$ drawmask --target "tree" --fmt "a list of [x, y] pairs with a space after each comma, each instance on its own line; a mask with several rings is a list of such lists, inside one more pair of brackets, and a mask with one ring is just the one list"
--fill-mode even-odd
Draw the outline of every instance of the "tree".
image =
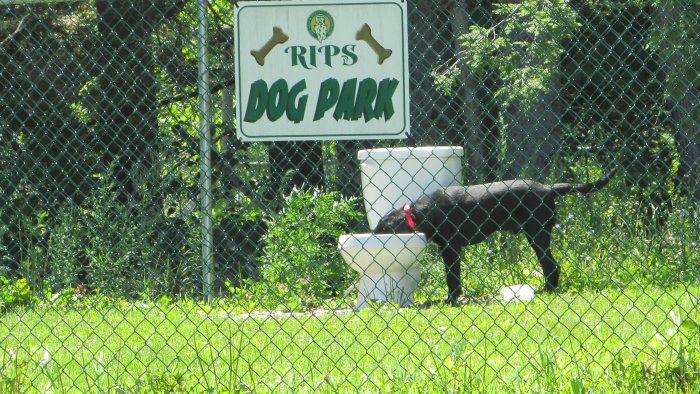
[[637, 202], [641, 220], [650, 228], [663, 223], [671, 207], [671, 171], [673, 163], [669, 136], [664, 127], [663, 80], [656, 56], [647, 49], [652, 9], [630, 2], [618, 5], [611, 3], [592, 7], [586, 4], [577, 5], [576, 9], [581, 21], [581, 27], [567, 46], [567, 52], [563, 61], [565, 73], [564, 86], [562, 91], [565, 111], [562, 119], [566, 127], [566, 141], [564, 154], [571, 169], [581, 158], [594, 158], [604, 169], [619, 165], [625, 169], [620, 175], [625, 180], [632, 201]]
[[577, 15], [565, 1], [522, 1], [494, 4], [495, 24], [488, 26], [473, 25], [463, 37], [464, 59], [475, 71], [483, 75], [491, 69], [498, 71], [501, 83], [495, 93], [500, 107], [505, 148], [503, 160], [506, 174], [514, 177], [521, 176], [544, 180], [552, 170], [553, 162], [561, 146], [560, 62], [564, 49], [564, 43], [578, 27]]
[[91, 187], [92, 156], [87, 146], [90, 131], [82, 123], [72, 104], [77, 101], [78, 90], [90, 79], [84, 63], [85, 53], [81, 51], [85, 27], [79, 23], [68, 23], [65, 15], [82, 15], [85, 7], [64, 4], [53, 7], [39, 6], [31, 10], [20, 6], [6, 6], [0, 7], [0, 98], [0, 167], [0, 268], [7, 266], [13, 275], [23, 269], [25, 276], [35, 272], [26, 272], [31, 268], [37, 271], [33, 277], [38, 284], [47, 267], [24, 267], [47, 243], [50, 232], [49, 218], [64, 202], [81, 203]]
[[665, 80], [665, 105], [669, 115], [668, 122], [674, 138], [679, 162], [677, 177], [684, 190], [696, 204], [700, 202], [700, 122], [700, 82], [697, 77], [700, 60], [700, 53], [697, 48], [697, 44], [700, 40], [700, 28], [697, 23], [697, 16], [700, 11], [700, 3], [692, 1], [688, 4], [674, 0], [654, 2], [653, 19], [655, 26], [650, 38], [650, 47], [657, 51]]
[[464, 145], [464, 134], [460, 126], [453, 121], [459, 109], [455, 101], [437, 89], [430, 74], [442, 65], [453, 63], [455, 58], [454, 35], [451, 28], [444, 28], [451, 25], [454, 2], [450, 0], [441, 1], [429, 0], [420, 0], [408, 3], [408, 20], [410, 79], [410, 119], [412, 132], [408, 143], [419, 145], [443, 145], [447, 144]]
[[497, 80], [494, 67], [476, 70], [473, 64], [466, 61], [462, 41], [471, 28], [485, 28], [493, 25], [492, 2], [447, 0], [438, 2], [417, 3], [414, 9], [409, 6], [409, 54], [411, 58], [411, 123], [413, 131], [408, 144], [448, 144], [468, 147], [465, 153], [469, 165], [465, 174], [467, 178], [481, 181], [496, 179], [499, 162], [499, 110], [494, 98]]
[[[104, 149], [105, 164], [114, 168], [119, 201], [125, 203], [133, 199], [140, 203], [143, 197], [139, 192], [154, 186], [154, 178], [159, 174], [154, 166], [159, 144], [158, 135], [158, 105], [156, 97], [158, 84], [155, 69], [156, 64], [149, 37], [163, 21], [176, 15], [184, 5], [185, 1], [167, 2], [154, 0], [135, 3], [113, 0], [96, 0], [95, 5], [98, 18], [98, 36], [99, 42], [95, 67], [100, 71], [98, 78], [99, 99], [96, 107], [97, 123], [95, 130], [98, 136], [99, 149]], [[153, 194], [154, 209], [158, 209], [158, 198]]]

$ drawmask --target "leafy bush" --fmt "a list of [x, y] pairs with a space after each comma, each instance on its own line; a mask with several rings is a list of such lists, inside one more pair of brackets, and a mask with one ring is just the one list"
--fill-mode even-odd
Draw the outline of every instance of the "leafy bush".
[[4, 277], [0, 277], [0, 286], [2, 290], [0, 292], [0, 312], [7, 308], [18, 306], [30, 305], [34, 298], [27, 280], [23, 278], [13, 281]]
[[337, 295], [353, 281], [352, 271], [342, 258], [336, 247], [338, 237], [347, 231], [347, 222], [362, 216], [355, 208], [355, 200], [342, 198], [337, 192], [324, 192], [318, 189], [310, 191], [295, 189], [284, 200], [284, 206], [278, 216], [269, 219], [267, 232], [263, 239], [264, 243], [264, 254], [261, 260], [261, 275], [266, 286], [275, 291], [280, 298], [277, 302], [291, 302], [295, 299], [305, 304], [313, 304], [315, 300]]
[[198, 272], [199, 260], [194, 257], [198, 249], [198, 228], [184, 219], [170, 218], [159, 212], [147, 213], [141, 209], [119, 202], [111, 184], [106, 182], [80, 206], [68, 204], [60, 209], [49, 241], [51, 270], [47, 278], [53, 289], [60, 290], [74, 286], [85, 280], [91, 289], [105, 295], [134, 297], [139, 296], [158, 297], [164, 294], [180, 294], [191, 293], [199, 288], [198, 276], [191, 273]]

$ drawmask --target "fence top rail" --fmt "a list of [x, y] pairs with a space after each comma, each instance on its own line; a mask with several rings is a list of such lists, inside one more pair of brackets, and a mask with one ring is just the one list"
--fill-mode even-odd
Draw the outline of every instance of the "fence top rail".
[[19, 5], [40, 4], [44, 4], [65, 3], [70, 3], [86, 1], [87, 0], [0, 0], [0, 6], [5, 5]]

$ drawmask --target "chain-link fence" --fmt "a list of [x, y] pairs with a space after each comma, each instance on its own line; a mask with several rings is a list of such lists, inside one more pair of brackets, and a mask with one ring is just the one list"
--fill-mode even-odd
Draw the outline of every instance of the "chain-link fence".
[[[700, 392], [700, 269], [698, 205], [700, 198], [700, 3], [696, 0], [644, 1], [410, 1], [408, 7], [411, 136], [405, 141], [241, 142], [236, 138], [233, 17], [235, 4], [222, 0], [0, 1], [0, 392]], [[337, 248], [341, 235], [371, 232], [364, 207], [358, 149], [408, 146], [463, 146], [460, 184], [492, 184], [409, 201], [379, 226], [382, 233], [423, 231], [431, 242], [419, 258], [420, 276], [406, 308], [371, 294]], [[587, 195], [561, 196], [572, 186], [498, 181], [517, 177], [547, 184], [595, 182], [617, 167], [609, 184]], [[358, 298], [366, 294], [369, 307], [356, 311]]]

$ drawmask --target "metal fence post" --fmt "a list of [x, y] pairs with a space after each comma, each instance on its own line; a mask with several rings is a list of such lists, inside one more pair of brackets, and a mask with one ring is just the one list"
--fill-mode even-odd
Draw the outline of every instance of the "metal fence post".
[[197, 36], [198, 54], [197, 60], [198, 66], [198, 86], [200, 119], [199, 123], [200, 135], [201, 196], [202, 248], [203, 278], [203, 295], [208, 299], [212, 299], [213, 271], [213, 240], [211, 182], [211, 132], [210, 89], [207, 33], [208, 29], [208, 0], [198, 0], [197, 4], [198, 16], [198, 32]]

